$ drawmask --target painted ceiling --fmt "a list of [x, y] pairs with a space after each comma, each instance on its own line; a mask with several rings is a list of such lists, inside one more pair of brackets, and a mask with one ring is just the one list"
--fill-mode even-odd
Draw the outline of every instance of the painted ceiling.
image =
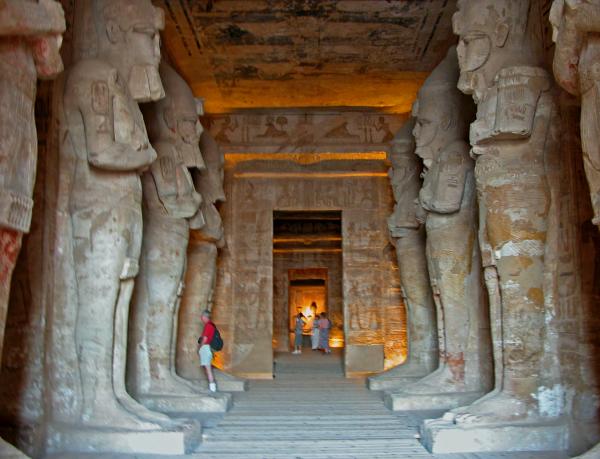
[[392, 113], [404, 113], [409, 111], [417, 91], [427, 74], [440, 62], [449, 46], [454, 40], [451, 28], [451, 16], [457, 6], [454, 0], [155, 0], [155, 4], [165, 9], [166, 25], [163, 40], [169, 58], [192, 87], [195, 94], [205, 98], [205, 110], [209, 113], [222, 113], [251, 108], [368, 107]]

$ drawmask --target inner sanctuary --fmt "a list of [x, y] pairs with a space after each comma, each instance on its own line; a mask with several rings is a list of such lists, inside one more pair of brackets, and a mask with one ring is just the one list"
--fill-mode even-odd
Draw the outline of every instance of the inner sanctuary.
[[398, 459], [600, 459], [600, 0], [0, 0], [0, 459]]

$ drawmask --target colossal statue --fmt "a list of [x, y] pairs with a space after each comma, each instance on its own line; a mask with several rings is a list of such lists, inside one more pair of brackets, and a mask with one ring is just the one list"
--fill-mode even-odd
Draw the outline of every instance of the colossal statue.
[[600, 37], [600, 2], [596, 0], [554, 0], [550, 14], [550, 20], [553, 26], [553, 38], [556, 43], [553, 65], [555, 78], [563, 88], [570, 93], [581, 98], [581, 138], [585, 170], [590, 190], [594, 216], [592, 222], [596, 225], [600, 225], [600, 145], [598, 141], [600, 134], [600, 122], [597, 115], [600, 108]]
[[390, 236], [395, 246], [400, 274], [401, 287], [407, 312], [408, 340], [408, 356], [404, 363], [380, 375], [369, 377], [369, 389], [380, 390], [398, 388], [410, 381], [423, 377], [435, 370], [437, 366], [437, 352], [435, 307], [432, 296], [425, 252], [425, 228], [417, 219], [416, 211], [418, 195], [422, 184], [420, 176], [422, 169], [422, 163], [415, 153], [415, 141], [412, 133], [415, 122], [414, 118], [410, 118], [394, 138], [389, 156], [392, 166], [388, 174], [396, 203], [392, 214], [388, 220]]
[[139, 174], [153, 163], [158, 155], [149, 143], [144, 121], [137, 102], [156, 100], [165, 96], [158, 71], [160, 56], [158, 33], [164, 22], [162, 11], [153, 7], [149, 0], [91, 0], [77, 5], [81, 22], [75, 32], [77, 59], [65, 77], [60, 117], [60, 175], [58, 195], [58, 213], [57, 247], [62, 263], [57, 275], [61, 283], [53, 288], [68, 301], [56, 303], [60, 308], [52, 325], [55, 342], [71, 335], [76, 356], [73, 369], [61, 360], [68, 354], [68, 348], [63, 349], [55, 362], [53, 422], [48, 432], [48, 449], [62, 451], [157, 452], [156, 440], [162, 440], [159, 449], [165, 453], [183, 453], [193, 439], [199, 439], [199, 426], [196, 422], [175, 421], [162, 414], [150, 411], [134, 400], [125, 390], [125, 370], [129, 305], [136, 275], [142, 240], [142, 191]]
[[[458, 87], [466, 94], [471, 94], [478, 106], [477, 119], [471, 126], [470, 139], [476, 164], [475, 170], [480, 208], [480, 242], [490, 300], [496, 378], [494, 391], [471, 405], [456, 409], [445, 415], [445, 421], [432, 421], [426, 429], [426, 439], [435, 452], [450, 451], [447, 440], [452, 437], [461, 451], [521, 449], [561, 449], [565, 431], [555, 421], [561, 416], [562, 385], [543, 368], [548, 336], [547, 310], [555, 300], [552, 288], [552, 258], [557, 253], [550, 223], [556, 214], [557, 147], [557, 116], [551, 78], [541, 66], [543, 53], [529, 19], [530, 1], [499, 0], [459, 0], [459, 11], [454, 16], [454, 30], [459, 37], [458, 54], [461, 73]], [[495, 440], [486, 444], [487, 437]], [[444, 422], [454, 423], [445, 427]]]
[[[63, 66], [59, 51], [65, 26], [64, 14], [60, 3], [53, 0], [7, 0], [0, 3], [0, 360], [2, 356], [2, 348], [12, 275], [21, 246], [22, 235], [29, 231], [33, 206], [32, 197], [36, 173], [37, 151], [37, 136], [34, 113], [37, 78], [47, 79], [54, 77], [62, 71]], [[9, 452], [17, 457], [19, 453], [0, 438], [0, 455]]]
[[227, 394], [201, 395], [202, 389], [177, 375], [175, 371], [175, 358], [179, 305], [184, 286], [183, 282], [190, 229], [200, 229], [205, 223], [200, 209], [201, 195], [196, 192], [189, 169], [206, 169], [199, 146], [202, 128], [198, 119], [199, 108], [187, 83], [164, 61], [160, 66], [160, 75], [166, 91], [166, 97], [147, 107], [144, 113], [150, 140], [158, 155], [157, 159], [142, 177], [144, 226], [140, 270], [135, 286], [129, 324], [128, 387], [135, 398], [149, 408], [168, 413], [180, 413], [210, 411], [226, 411], [231, 397]]
[[[200, 314], [204, 309], [212, 309], [212, 297], [216, 282], [216, 265], [218, 248], [223, 247], [225, 241], [222, 221], [216, 205], [225, 200], [223, 185], [223, 172], [224, 158], [217, 144], [206, 130], [201, 135], [200, 146], [207, 168], [194, 175], [194, 181], [202, 196], [201, 210], [206, 224], [200, 229], [192, 232], [190, 246], [188, 251], [189, 267], [186, 274], [186, 289], [183, 296], [179, 317], [179, 329], [176, 360], [177, 373], [186, 378], [196, 380], [205, 378], [204, 373], [198, 365], [198, 350], [197, 339], [203, 329]], [[226, 390], [222, 384], [218, 381], [220, 390]]]
[[427, 255], [428, 269], [437, 313], [439, 348], [439, 366], [434, 372], [398, 391], [386, 394], [386, 404], [393, 409], [429, 409], [452, 408], [479, 398], [491, 385], [491, 358], [485, 296], [482, 288], [480, 256], [477, 243], [477, 209], [475, 183], [473, 175], [473, 162], [469, 156], [469, 147], [465, 140], [472, 106], [456, 88], [458, 77], [458, 66], [455, 48], [451, 48], [445, 59], [433, 72], [421, 88], [414, 109], [415, 125], [416, 154], [423, 159], [425, 174], [419, 197], [420, 204], [426, 210]]

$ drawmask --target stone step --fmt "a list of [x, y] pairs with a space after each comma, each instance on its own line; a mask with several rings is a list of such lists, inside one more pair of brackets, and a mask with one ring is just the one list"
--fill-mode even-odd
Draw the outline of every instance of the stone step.
[[300, 355], [280, 354], [276, 357], [275, 376], [273, 380], [249, 381], [247, 392], [234, 394], [234, 406], [215, 426], [204, 429], [203, 443], [190, 458], [209, 459], [401, 459], [439, 458], [448, 459], [567, 459], [565, 454], [505, 453], [430, 455], [416, 437], [423, 417], [407, 412], [391, 412], [385, 408], [382, 393], [368, 391], [364, 379], [346, 379], [343, 374], [340, 353], [326, 356], [306, 352]]

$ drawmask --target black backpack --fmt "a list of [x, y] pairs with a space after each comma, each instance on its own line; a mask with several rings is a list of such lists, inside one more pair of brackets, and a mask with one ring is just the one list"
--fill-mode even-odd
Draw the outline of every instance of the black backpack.
[[[212, 339], [210, 343], [209, 344], [211, 348], [215, 351], [219, 351], [223, 349], [223, 344], [224, 346], [223, 340], [218, 329], [214, 323], [213, 322], [214, 330], [214, 334]], [[202, 337], [198, 337], [198, 344], [202, 344]]]
[[215, 329], [213, 337], [210, 343], [210, 347], [215, 351], [219, 351], [223, 349], [223, 347], [224, 343], [219, 331], [215, 325]]

